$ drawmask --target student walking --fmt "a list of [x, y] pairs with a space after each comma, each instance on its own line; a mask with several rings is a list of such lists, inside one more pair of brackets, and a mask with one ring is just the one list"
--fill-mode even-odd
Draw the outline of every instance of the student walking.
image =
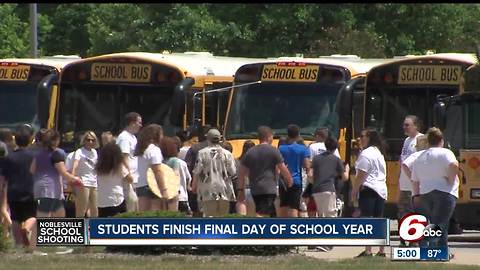
[[216, 217], [228, 214], [231, 201], [235, 201], [234, 186], [233, 188], [232, 178], [236, 173], [235, 162], [232, 154], [221, 146], [220, 142], [221, 138], [221, 133], [216, 129], [210, 129], [207, 133], [207, 138], [208, 146], [198, 152], [198, 156], [193, 173], [192, 191], [197, 193], [198, 200], [202, 211], [205, 217]]
[[138, 143], [135, 150], [135, 154], [138, 158], [138, 171], [139, 175], [136, 192], [139, 199], [139, 211], [158, 210], [164, 210], [164, 201], [156, 196], [151, 190], [148, 185], [147, 176], [147, 169], [152, 169], [154, 175], [158, 186], [163, 197], [165, 197], [166, 190], [164, 178], [160, 168], [163, 161], [163, 156], [160, 147], [160, 143], [163, 137], [163, 130], [161, 126], [156, 124], [150, 124], [143, 129], [139, 134]]
[[80, 177], [82, 182], [82, 186], [76, 187], [75, 212], [77, 217], [84, 217], [88, 209], [89, 211], [90, 217], [98, 217], [97, 202], [97, 177], [95, 168], [98, 158], [97, 152], [95, 148], [99, 148], [99, 145], [97, 137], [93, 131], [86, 131], [81, 140], [82, 147], [75, 151], [73, 158], [72, 174]]
[[277, 195], [276, 171], [279, 171], [288, 184], [288, 188], [292, 186], [292, 178], [283, 160], [283, 158], [279, 150], [272, 146], [273, 138], [273, 132], [268, 126], [260, 126], [258, 129], [258, 136], [261, 143], [253, 147], [246, 153], [241, 162], [239, 177], [239, 188], [238, 186], [239, 197], [238, 201], [245, 204], [245, 179], [248, 175], [251, 193], [255, 204], [256, 213], [258, 217], [271, 217], [276, 214], [275, 201]]
[[426, 246], [433, 247], [448, 247], [448, 232], [449, 220], [453, 213], [458, 195], [459, 181], [457, 176], [459, 169], [458, 162], [453, 152], [449, 149], [443, 148], [444, 142], [442, 133], [439, 129], [434, 127], [429, 129], [427, 133], [427, 139], [430, 147], [418, 156], [412, 165], [413, 199], [415, 205], [420, 205], [421, 213], [427, 217], [430, 223], [438, 225], [442, 231], [442, 236], [438, 238], [423, 239], [420, 243], [422, 247]]
[[15, 132], [15, 140], [18, 148], [9, 154], [6, 158], [3, 167], [3, 172], [1, 173], [5, 178], [6, 186], [5, 184], [7, 198], [5, 199], [9, 206], [12, 223], [12, 231], [16, 245], [21, 245], [28, 250], [33, 252], [35, 248], [36, 239], [32, 239], [30, 233], [36, 225], [36, 214], [37, 204], [34, 199], [33, 186], [33, 179], [30, 168], [34, 158], [34, 152], [27, 148], [32, 143], [33, 135], [33, 131], [31, 127], [26, 125], [20, 125]]
[[127, 168], [123, 165], [124, 157], [121, 149], [115, 142], [111, 142], [106, 144], [100, 149], [98, 161], [95, 167], [95, 170], [97, 174], [97, 195], [98, 217], [111, 217], [121, 213], [126, 212], [126, 198], [124, 192], [124, 182], [133, 180], [127, 177], [129, 173]]
[[293, 180], [293, 185], [285, 190], [284, 188], [279, 188], [280, 202], [280, 217], [298, 217], [300, 208], [302, 189], [302, 168], [304, 168], [308, 171], [310, 167], [310, 153], [306, 146], [297, 143], [300, 136], [300, 128], [296, 125], [289, 125], [287, 128], [288, 143], [279, 146], [279, 150], [283, 157], [291, 175]]
[[[413, 115], [407, 115], [404, 120], [403, 124], [403, 128], [404, 132], [407, 137], [404, 141], [400, 158], [400, 164], [402, 164], [409, 156], [415, 152], [416, 138], [424, 134], [419, 132], [420, 128], [420, 121], [417, 116]], [[399, 193], [397, 206], [398, 208], [398, 221], [406, 214], [413, 211], [411, 200], [412, 190], [412, 185], [411, 181], [407, 175], [406, 175], [404, 170], [400, 170], [399, 180]], [[400, 241], [402, 246], [406, 245], [402, 238]]]
[[339, 177], [343, 180], [348, 179], [349, 170], [344, 168], [343, 163], [334, 153], [338, 146], [337, 141], [330, 137], [325, 140], [326, 151], [314, 157], [312, 163], [311, 168], [309, 171], [309, 177], [313, 180], [312, 195], [315, 200], [317, 212], [319, 217], [336, 217], [337, 213], [336, 192], [335, 183]]
[[[356, 162], [356, 182], [352, 188], [351, 195], [352, 201], [358, 200], [359, 205], [362, 217], [383, 217], [384, 207], [387, 196], [386, 173], [386, 163], [383, 155], [384, 145], [379, 133], [373, 129], [367, 128], [361, 132], [360, 142], [362, 145], [362, 151]], [[371, 250], [371, 246], [366, 246], [364, 251], [356, 257], [372, 256]], [[384, 247], [380, 246], [379, 251], [375, 256], [385, 257]]]
[[126, 198], [126, 203], [127, 211], [138, 211], [138, 198], [135, 192], [134, 187], [136, 187], [138, 182], [138, 161], [135, 155], [135, 151], [137, 143], [137, 139], [135, 135], [139, 132], [142, 126], [142, 119], [141, 115], [135, 112], [130, 112], [125, 115], [125, 128], [118, 136], [116, 142], [119, 146], [123, 154], [124, 160], [124, 165], [128, 170], [129, 175], [127, 175], [127, 178], [131, 178], [130, 180], [124, 183], [125, 194]]

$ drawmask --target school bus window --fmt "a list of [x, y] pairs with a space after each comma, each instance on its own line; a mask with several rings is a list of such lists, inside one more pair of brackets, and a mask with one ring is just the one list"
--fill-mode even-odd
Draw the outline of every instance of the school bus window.
[[377, 127], [377, 128], [381, 126], [382, 116], [382, 99], [380, 95], [372, 95], [368, 98], [368, 103], [367, 105], [370, 109], [369, 120], [369, 126], [373, 127]]
[[[301, 134], [305, 139], [311, 139], [315, 129], [320, 126], [325, 126], [334, 132], [334, 136], [337, 137], [338, 123], [337, 124], [338, 117], [335, 108], [335, 104], [337, 93], [337, 88], [330, 84], [305, 84], [293, 83], [289, 84], [283, 83], [262, 83], [262, 84], [241, 87], [235, 91], [235, 95], [229, 116], [229, 122], [226, 133], [229, 139], [245, 137], [252, 138], [256, 138], [256, 131], [259, 125], [266, 125], [273, 128], [277, 136], [286, 135], [285, 126], [291, 123], [295, 123], [302, 127]], [[292, 92], [296, 93], [292, 98]]]
[[480, 113], [480, 98], [475, 99], [467, 102], [466, 107], [466, 123], [467, 127], [466, 134], [466, 140], [467, 148], [480, 148], [480, 121], [479, 117]]
[[36, 82], [27, 83], [18, 84], [20, 83], [11, 82], [11, 83], [0, 84], [0, 114], [2, 117], [2, 123], [9, 123], [9, 125], [15, 126], [19, 123], [33, 123], [36, 112], [36, 95], [34, 94], [36, 90]]

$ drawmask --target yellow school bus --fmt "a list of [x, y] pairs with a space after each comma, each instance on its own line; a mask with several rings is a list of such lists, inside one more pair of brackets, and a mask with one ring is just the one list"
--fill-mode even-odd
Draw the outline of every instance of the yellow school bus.
[[442, 99], [435, 105], [436, 119], [436, 125], [443, 129], [445, 141], [456, 154], [460, 165], [460, 189], [455, 212], [457, 221], [463, 229], [478, 229], [480, 226], [480, 197], [480, 66], [478, 63], [466, 69], [460, 86], [460, 90], [459, 94]]
[[98, 133], [109, 130], [116, 135], [123, 127], [123, 117], [128, 112], [135, 111], [141, 114], [144, 124], [153, 123], [161, 124], [166, 134], [170, 135], [193, 124], [197, 125], [210, 124], [214, 126], [222, 126], [226, 107], [226, 93], [219, 93], [215, 96], [209, 95], [207, 99], [202, 95], [196, 95], [213, 88], [219, 88], [231, 85], [235, 71], [242, 65], [258, 59], [213, 56], [209, 53], [188, 52], [184, 53], [161, 53], [130, 52], [104, 55], [84, 59], [65, 67], [60, 80], [60, 95], [52, 102], [56, 108], [55, 113], [50, 115], [50, 119], [56, 123], [56, 127], [63, 135], [66, 149], [73, 148], [74, 138], [86, 130], [93, 130]]
[[375, 127], [383, 134], [388, 146], [385, 158], [387, 162], [387, 176], [388, 198], [384, 215], [391, 218], [396, 218], [397, 209], [396, 204], [398, 197], [399, 160], [403, 143], [406, 136], [403, 131], [402, 125], [406, 115], [417, 115], [423, 123], [422, 133], [432, 126], [434, 114], [432, 109], [437, 97], [454, 95], [458, 93], [460, 81], [464, 71], [476, 61], [473, 54], [446, 53], [411, 57], [398, 60], [372, 68], [367, 76], [365, 92], [365, 104], [364, 127]]
[[257, 128], [261, 125], [267, 125], [275, 131], [275, 140], [274, 145], [276, 145], [280, 136], [286, 136], [286, 128], [288, 124], [296, 124], [301, 128], [300, 132], [307, 145], [312, 141], [315, 129], [319, 127], [328, 127], [334, 136], [339, 139], [342, 159], [346, 159], [345, 144], [345, 129], [339, 129], [339, 116], [336, 109], [336, 100], [341, 88], [346, 86], [351, 79], [360, 79], [373, 67], [390, 60], [384, 59], [363, 59], [354, 56], [348, 57], [331, 56], [318, 58], [284, 57], [266, 60], [261, 62], [244, 65], [236, 72], [233, 91], [231, 91], [224, 136], [233, 146], [234, 157], [240, 157], [244, 141], [250, 139], [257, 142]]
[[38, 99], [43, 97], [37, 95], [38, 88], [41, 87], [45, 88], [45, 92], [50, 95], [55, 95], [58, 88], [58, 77], [63, 67], [67, 64], [80, 59], [78, 56], [54, 56], [35, 59], [19, 58], [0, 59], [0, 127], [13, 128], [19, 124], [31, 124], [36, 130], [47, 125], [45, 116], [48, 111], [48, 108], [43, 108], [47, 111], [39, 111], [38, 103]]

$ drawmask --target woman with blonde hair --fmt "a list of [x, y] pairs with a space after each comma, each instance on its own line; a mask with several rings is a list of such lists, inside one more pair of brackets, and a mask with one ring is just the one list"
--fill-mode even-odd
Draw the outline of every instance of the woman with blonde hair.
[[93, 131], [86, 131], [82, 137], [80, 142], [82, 147], [76, 150], [73, 157], [72, 174], [80, 177], [83, 185], [75, 188], [76, 193], [75, 206], [76, 217], [84, 217], [88, 208], [90, 211], [90, 217], [98, 217], [97, 202], [97, 175], [95, 170], [95, 166], [98, 159], [98, 155], [96, 150], [99, 146], [98, 138]]
[[158, 210], [162, 210], [162, 200], [155, 195], [149, 188], [147, 178], [147, 171], [150, 167], [154, 174], [158, 186], [162, 195], [166, 194], [165, 182], [161, 170], [161, 165], [163, 161], [163, 156], [160, 147], [160, 143], [163, 137], [163, 130], [161, 126], [157, 124], [150, 124], [142, 129], [139, 134], [134, 156], [138, 156], [138, 172], [139, 176], [136, 191], [138, 197], [139, 211]]

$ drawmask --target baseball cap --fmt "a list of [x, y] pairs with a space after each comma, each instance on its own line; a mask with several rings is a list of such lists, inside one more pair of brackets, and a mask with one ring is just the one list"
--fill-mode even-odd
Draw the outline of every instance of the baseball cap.
[[206, 136], [209, 141], [220, 141], [222, 135], [221, 134], [219, 130], [215, 129], [211, 129], [207, 132]]

